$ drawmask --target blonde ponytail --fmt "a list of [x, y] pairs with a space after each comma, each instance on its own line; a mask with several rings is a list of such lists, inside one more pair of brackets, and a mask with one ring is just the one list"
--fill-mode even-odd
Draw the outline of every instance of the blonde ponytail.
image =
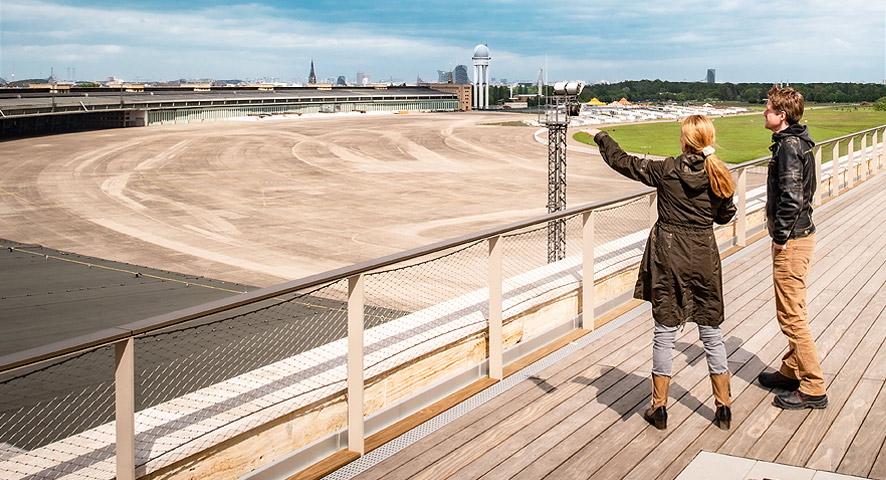
[[722, 161], [717, 156], [712, 154], [705, 157], [704, 163], [710, 182], [711, 187], [715, 195], [721, 198], [728, 198], [732, 196], [735, 190], [735, 183], [728, 169]]
[[685, 151], [705, 155], [704, 165], [709, 178], [712, 190], [719, 198], [728, 198], [732, 196], [735, 190], [735, 183], [728, 169], [718, 157], [713, 154], [716, 133], [712, 121], [704, 115], [691, 115], [682, 120], [681, 133], [681, 138], [685, 147]]

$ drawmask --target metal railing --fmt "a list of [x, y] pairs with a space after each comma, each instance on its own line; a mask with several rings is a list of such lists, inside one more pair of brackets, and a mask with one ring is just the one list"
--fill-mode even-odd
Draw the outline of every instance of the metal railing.
[[[186, 457], [301, 406], [346, 394], [348, 449], [363, 454], [366, 382], [466, 336], [481, 334], [488, 338], [488, 377], [503, 378], [504, 322], [515, 311], [532, 307], [538, 299], [565, 288], [579, 290], [584, 311], [594, 312], [595, 288], [582, 288], [588, 278], [599, 284], [603, 276], [635, 267], [657, 209], [652, 188], [629, 195], [574, 207], [202, 305], [116, 327], [0, 358], [0, 472], [4, 478], [57, 478], [75, 472], [86, 478], [132, 479]], [[818, 143], [813, 149], [820, 182], [815, 198], [816, 205], [882, 169], [884, 126]], [[737, 183], [733, 244], [743, 247], [747, 242], [752, 201], [759, 212], [764, 186], [748, 191], [749, 177], [767, 157], [732, 167]], [[546, 227], [552, 221], [567, 221], [568, 258], [547, 266]], [[847, 151], [846, 161], [832, 161], [826, 197], [822, 197], [822, 151], [838, 159], [843, 144]], [[580, 316], [580, 328], [594, 329], [594, 314]], [[259, 382], [232, 392], [231, 379], [244, 386], [251, 379]], [[39, 449], [54, 458], [31, 458]], [[293, 357], [310, 363], [292, 367]]]

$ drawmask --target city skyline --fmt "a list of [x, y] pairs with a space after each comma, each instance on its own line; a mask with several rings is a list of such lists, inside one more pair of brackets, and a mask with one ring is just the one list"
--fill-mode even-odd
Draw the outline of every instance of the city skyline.
[[631, 2], [612, 2], [562, 9], [546, 9], [530, 2], [501, 0], [480, 2], [436, 1], [402, 5], [394, 2], [322, 2], [295, 7], [281, 0], [257, 3], [194, 1], [183, 4], [166, 0], [147, 3], [122, 0], [111, 5], [97, 0], [40, 0], [32, 2], [5, 0], [0, 5], [0, 77], [7, 79], [46, 78], [53, 67], [56, 79], [77, 74], [65, 80], [100, 80], [111, 76], [131, 81], [161, 81], [182, 78], [279, 78], [281, 82], [306, 82], [311, 58], [317, 62], [317, 78], [345, 76], [350, 80], [354, 72], [370, 72], [374, 80], [398, 79], [406, 82], [437, 77], [437, 70], [453, 69], [460, 64], [469, 65], [474, 45], [486, 43], [492, 55], [491, 76], [531, 82], [544, 67], [547, 79], [579, 79], [591, 82], [648, 79], [703, 82], [707, 69], [717, 69], [717, 82], [850, 82], [881, 83], [886, 77], [886, 6], [868, 15], [856, 15], [857, 11], [872, 11], [867, 2], [852, 0], [838, 5], [816, 0], [798, 12], [794, 6], [752, 2], [709, 5], [693, 0], [682, 0], [664, 7]]

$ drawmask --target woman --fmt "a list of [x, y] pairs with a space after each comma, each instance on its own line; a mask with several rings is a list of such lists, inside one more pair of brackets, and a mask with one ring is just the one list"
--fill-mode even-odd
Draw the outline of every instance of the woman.
[[724, 319], [720, 257], [713, 230], [713, 223], [725, 224], [734, 216], [736, 209], [732, 200], [735, 184], [727, 168], [714, 154], [715, 129], [711, 120], [702, 115], [692, 115], [683, 120], [681, 132], [682, 155], [661, 160], [643, 159], [625, 153], [607, 133], [596, 129], [587, 130], [599, 147], [603, 159], [615, 170], [627, 177], [656, 188], [658, 219], [651, 230], [641, 263], [634, 297], [652, 302], [654, 323], [652, 383], [653, 387], [652, 408], [643, 414], [645, 419], [659, 429], [667, 428], [666, 407], [673, 360], [673, 348], [677, 332], [686, 321], [696, 322], [704, 347], [716, 405], [715, 420], [722, 429], [729, 429], [731, 420], [731, 405], [728, 369], [725, 348], [719, 326]]

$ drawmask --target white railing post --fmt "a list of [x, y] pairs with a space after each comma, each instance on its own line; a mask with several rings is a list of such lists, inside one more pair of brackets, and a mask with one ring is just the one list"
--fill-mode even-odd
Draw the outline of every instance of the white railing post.
[[[869, 164], [867, 158], [867, 133], [861, 134], [861, 160], [860, 158], [861, 165], [861, 171], [859, 172], [862, 179], [866, 179], [869, 174]], [[862, 170], [864, 173], [863, 177], [861, 174]]]
[[857, 168], [855, 163], [854, 146], [854, 137], [849, 137], [847, 144], [847, 162], [849, 171], [846, 182], [846, 186], [847, 188], [855, 186], [857, 177]]
[[813, 200], [813, 206], [817, 206], [821, 205], [821, 184], [822, 162], [822, 148], [823, 147], [819, 146], [814, 147], [815, 175], [816, 182]]
[[348, 450], [363, 455], [364, 451], [364, 289], [365, 279], [363, 274], [358, 274], [348, 278], [348, 338], [347, 379], [348, 427]]
[[832, 197], [835, 197], [839, 195], [840, 187], [840, 177], [839, 160], [840, 156], [839, 151], [839, 141], [835, 141], [832, 148], [832, 179], [831, 183]]
[[747, 172], [748, 168], [740, 168], [738, 175], [738, 179], [736, 189], [738, 200], [737, 208], [736, 231], [736, 245], [743, 248], [747, 243]]
[[884, 134], [886, 134], [886, 129], [878, 131], [877, 154], [877, 169], [879, 170], [882, 165], [882, 158], [884, 155], [884, 151], [886, 151], [886, 146], [884, 138]]
[[650, 194], [648, 198], [649, 219], [649, 223], [650, 229], [656, 222], [658, 217], [657, 208], [657, 201], [656, 203], [657, 196], [656, 192]]
[[878, 172], [880, 169], [880, 163], [881, 147], [880, 142], [882, 142], [882, 135], [881, 131], [875, 130], [872, 133], [872, 160], [874, 172]]
[[594, 297], [595, 281], [594, 275], [595, 269], [595, 224], [594, 211], [588, 211], [583, 214], [583, 230], [582, 237], [583, 241], [582, 250], [583, 254], [582, 277], [582, 312], [581, 329], [594, 330], [595, 326], [594, 321], [594, 311], [595, 301]]
[[489, 270], [488, 274], [489, 282], [489, 315], [488, 336], [489, 358], [489, 378], [497, 380], [503, 379], [503, 317], [502, 312], [503, 308], [502, 261], [502, 236], [496, 236], [489, 239], [489, 251], [488, 260]]
[[134, 368], [134, 344], [132, 338], [119, 341], [115, 345], [115, 408], [116, 442], [116, 480], [135, 480], [135, 391]]

